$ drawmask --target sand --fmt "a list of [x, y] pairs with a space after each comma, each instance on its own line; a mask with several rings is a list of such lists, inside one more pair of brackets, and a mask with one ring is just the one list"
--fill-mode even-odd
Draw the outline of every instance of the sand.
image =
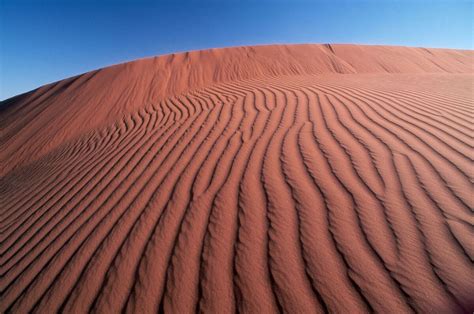
[[133, 313], [189, 313], [199, 311], [210, 313], [313, 313], [324, 312], [347, 313], [473, 312], [474, 308], [474, 214], [473, 159], [474, 51], [355, 45], [277, 45], [204, 50], [143, 59], [102, 69], [50, 84], [0, 103], [0, 312]]

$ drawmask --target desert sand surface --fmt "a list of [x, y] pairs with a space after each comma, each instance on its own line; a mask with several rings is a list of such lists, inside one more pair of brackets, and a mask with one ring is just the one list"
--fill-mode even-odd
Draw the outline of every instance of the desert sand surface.
[[474, 51], [355, 45], [275, 45], [204, 50], [154, 57], [108, 67], [53, 83], [0, 103], [0, 313], [121, 313], [233, 313], [369, 313], [468, 313], [474, 311], [474, 206], [473, 165]]

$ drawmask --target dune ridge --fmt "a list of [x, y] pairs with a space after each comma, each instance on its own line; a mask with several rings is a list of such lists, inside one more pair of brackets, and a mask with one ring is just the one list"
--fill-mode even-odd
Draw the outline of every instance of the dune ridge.
[[473, 51], [373, 46], [329, 45], [296, 45], [228, 48], [169, 55], [113, 66], [54, 83], [3, 102], [0, 114], [1, 169], [0, 174], [0, 312], [27, 313], [75, 312], [185, 313], [194, 312], [311, 312], [471, 312], [474, 308], [473, 173]]
[[[271, 45], [265, 46], [226, 48], [179, 53], [134, 61], [97, 70], [41, 87], [29, 93], [4, 101], [0, 109], [5, 112], [0, 116], [0, 125], [3, 130], [0, 136], [0, 143], [8, 149], [0, 150], [0, 159], [6, 161], [0, 165], [0, 175], [6, 173], [16, 166], [46, 153], [64, 142], [103, 125], [111, 123], [145, 105], [158, 102], [168, 97], [222, 82], [273, 76], [340, 73], [350, 74], [383, 73], [472, 73], [474, 69], [474, 55], [472, 51], [464, 50], [434, 49], [399, 47], [343, 45]], [[14, 136], [20, 133], [24, 136]]]

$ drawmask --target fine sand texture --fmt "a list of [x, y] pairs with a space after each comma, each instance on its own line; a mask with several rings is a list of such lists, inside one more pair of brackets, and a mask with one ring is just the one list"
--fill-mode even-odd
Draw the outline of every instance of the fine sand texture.
[[53, 83], [0, 103], [0, 313], [157, 313], [234, 313], [368, 313], [472, 313], [474, 309], [474, 120], [474, 51], [351, 45], [275, 45], [204, 50], [149, 58], [112, 66]]

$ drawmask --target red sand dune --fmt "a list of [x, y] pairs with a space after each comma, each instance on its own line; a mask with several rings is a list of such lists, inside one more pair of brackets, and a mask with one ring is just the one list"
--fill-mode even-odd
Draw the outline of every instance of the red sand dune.
[[239, 311], [253, 313], [377, 312], [386, 313], [425, 312], [470, 312], [474, 311], [473, 118], [474, 51], [345, 45], [296, 45], [229, 48], [174, 54], [117, 65], [56, 82], [0, 103], [0, 312], [82, 312], [188, 313], [197, 311], [223, 313]]

